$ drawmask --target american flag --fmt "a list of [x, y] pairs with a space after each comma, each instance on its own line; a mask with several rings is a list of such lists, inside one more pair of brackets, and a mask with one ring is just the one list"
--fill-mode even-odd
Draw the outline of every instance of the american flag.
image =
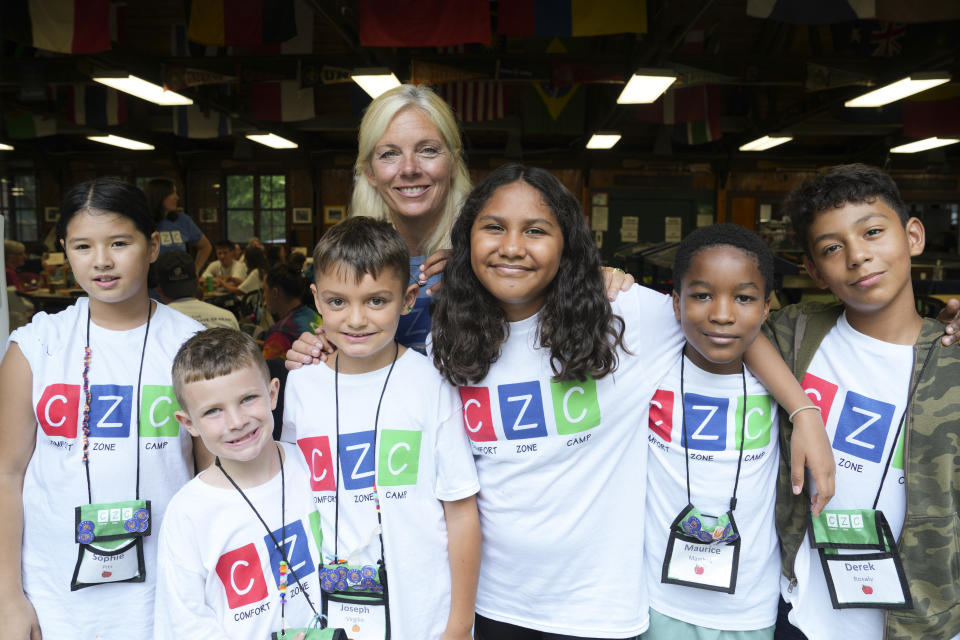
[[503, 83], [496, 81], [470, 81], [472, 82], [447, 83], [438, 87], [438, 93], [451, 107], [462, 122], [480, 122], [505, 118], [504, 95]]

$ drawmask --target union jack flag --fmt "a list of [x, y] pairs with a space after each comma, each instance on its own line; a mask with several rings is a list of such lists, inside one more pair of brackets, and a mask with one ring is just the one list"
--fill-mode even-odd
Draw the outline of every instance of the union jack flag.
[[880, 22], [871, 34], [870, 41], [875, 47], [871, 55], [875, 57], [891, 57], [898, 55], [902, 52], [902, 47], [900, 41], [905, 35], [906, 31], [906, 25], [902, 23], [884, 22]]

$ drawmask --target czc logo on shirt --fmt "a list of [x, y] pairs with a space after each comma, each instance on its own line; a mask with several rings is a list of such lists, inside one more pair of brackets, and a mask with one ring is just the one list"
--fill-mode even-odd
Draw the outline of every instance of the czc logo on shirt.
[[233, 609], [245, 606], [264, 599], [268, 596], [266, 583], [261, 566], [261, 561], [254, 544], [252, 543], [226, 553], [221, 556], [216, 565], [215, 570], [225, 590], [228, 607]]

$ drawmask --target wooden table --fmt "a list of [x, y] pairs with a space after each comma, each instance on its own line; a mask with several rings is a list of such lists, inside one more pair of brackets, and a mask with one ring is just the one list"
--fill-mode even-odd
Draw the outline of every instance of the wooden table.
[[40, 288], [33, 291], [21, 293], [26, 297], [35, 303], [36, 311], [44, 311], [48, 313], [56, 313], [65, 309], [74, 303], [76, 299], [85, 294], [83, 290], [79, 288], [57, 289], [52, 292], [46, 288]]

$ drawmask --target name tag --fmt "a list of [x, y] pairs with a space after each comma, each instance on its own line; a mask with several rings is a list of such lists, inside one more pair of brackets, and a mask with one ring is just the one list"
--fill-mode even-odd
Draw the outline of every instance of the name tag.
[[663, 583], [674, 584], [729, 593], [735, 592], [737, 578], [741, 540], [731, 511], [705, 529], [703, 525], [706, 519], [694, 508], [688, 505], [671, 526], [660, 579]]

